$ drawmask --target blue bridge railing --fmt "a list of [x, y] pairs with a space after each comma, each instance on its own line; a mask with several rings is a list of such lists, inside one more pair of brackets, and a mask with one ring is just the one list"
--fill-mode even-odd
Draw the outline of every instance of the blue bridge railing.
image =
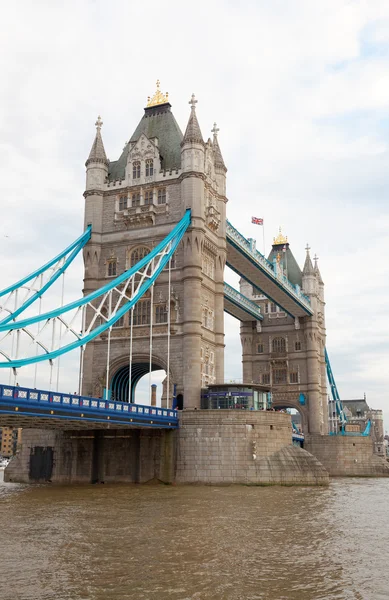
[[8, 414], [13, 416], [33, 418], [65, 419], [70, 421], [105, 422], [113, 426], [118, 425], [174, 428], [178, 428], [178, 414], [176, 410], [150, 406], [146, 406], [71, 394], [67, 394], [0, 384], [0, 415]]

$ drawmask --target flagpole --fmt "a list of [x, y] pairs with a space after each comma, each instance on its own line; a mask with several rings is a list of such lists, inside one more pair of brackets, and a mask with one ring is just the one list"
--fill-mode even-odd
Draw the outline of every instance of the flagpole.
[[265, 237], [264, 224], [264, 220], [262, 224], [263, 230], [263, 254], [266, 259], [265, 241]]

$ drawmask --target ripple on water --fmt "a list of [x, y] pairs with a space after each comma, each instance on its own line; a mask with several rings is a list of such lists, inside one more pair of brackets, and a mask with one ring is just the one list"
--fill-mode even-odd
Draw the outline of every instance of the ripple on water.
[[154, 599], [189, 600], [257, 600], [387, 600], [386, 548], [389, 537], [389, 509], [385, 501], [389, 488], [388, 480], [352, 480], [337, 480], [328, 488], [290, 488], [276, 487], [126, 486], [120, 485], [59, 487], [0, 484], [0, 529], [2, 533], [0, 589], [0, 598], [28, 600], [78, 599], [99, 600]]

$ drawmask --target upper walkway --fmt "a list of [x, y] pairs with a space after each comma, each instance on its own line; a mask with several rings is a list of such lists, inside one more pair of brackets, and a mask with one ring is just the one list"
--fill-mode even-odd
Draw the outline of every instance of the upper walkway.
[[255, 249], [254, 245], [234, 228], [227, 219], [226, 235], [227, 245], [227, 265], [238, 274], [259, 290], [268, 298], [274, 302], [293, 317], [311, 316], [314, 313], [311, 307], [309, 298], [303, 294], [299, 286], [293, 284], [282, 274], [275, 271], [273, 264], [266, 259], [259, 251]]
[[178, 414], [176, 410], [162, 408], [151, 406], [145, 406], [70, 394], [60, 393], [0, 384], [0, 426], [37, 428], [44, 429], [101, 429], [134, 427], [139, 428], [153, 428], [174, 429], [178, 428]]
[[260, 311], [260, 307], [245, 296], [226, 283], [224, 283], [224, 311], [241, 321], [254, 320], [263, 320], [263, 316]]

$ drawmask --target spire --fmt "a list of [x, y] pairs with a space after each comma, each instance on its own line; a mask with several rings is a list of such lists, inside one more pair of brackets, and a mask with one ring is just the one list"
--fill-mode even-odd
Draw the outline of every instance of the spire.
[[96, 135], [88, 159], [85, 164], [86, 168], [91, 163], [102, 163], [108, 166], [109, 162], [106, 155], [101, 135], [101, 128], [103, 124], [100, 115], [99, 115], [95, 124], [96, 128]]
[[314, 270], [312, 262], [310, 256], [310, 252], [309, 254], [310, 248], [308, 244], [307, 245], [305, 249], [306, 249], [306, 258], [303, 270], [303, 275], [312, 275], [314, 274]]
[[218, 135], [219, 129], [216, 124], [215, 122], [213, 128], [211, 131], [213, 134], [213, 145], [215, 160], [215, 166], [221, 168], [225, 171], [227, 171], [221, 152], [218, 142], [217, 133]]
[[316, 254], [315, 253], [314, 259], [315, 263], [314, 268], [314, 273], [316, 274], [319, 284], [324, 284], [321, 275], [318, 265], [318, 258]]
[[183, 140], [181, 144], [182, 146], [186, 143], [197, 143], [204, 144], [199, 124], [197, 119], [196, 112], [196, 106], [197, 101], [193, 93], [189, 102], [191, 106], [191, 112], [186, 129]]

